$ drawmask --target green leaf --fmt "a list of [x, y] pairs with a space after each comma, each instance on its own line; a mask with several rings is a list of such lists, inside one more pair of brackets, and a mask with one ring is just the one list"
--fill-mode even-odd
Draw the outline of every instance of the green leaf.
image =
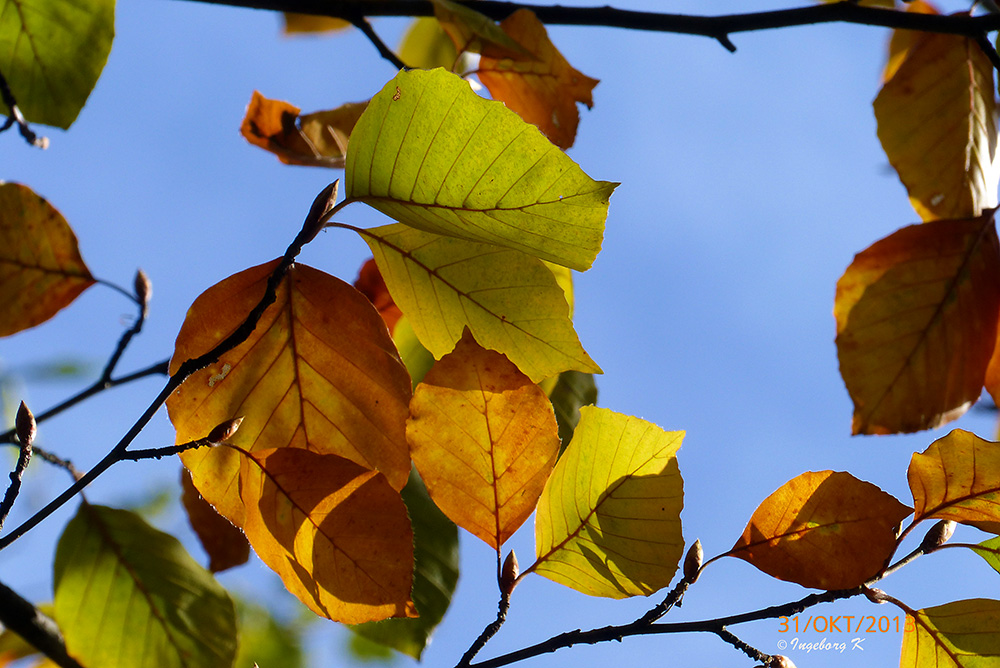
[[68, 652], [86, 666], [98, 668], [219, 668], [233, 665], [236, 649], [236, 626], [234, 605], [226, 592], [205, 569], [198, 565], [175, 538], [155, 529], [132, 512], [83, 503], [59, 540], [55, 560], [55, 618], [64, 634]]
[[[67, 129], [74, 122], [98, 79], [109, 55], [114, 35], [114, 0], [0, 0], [0, 71], [4, 74], [22, 112], [27, 120]], [[7, 106], [0, 101], [0, 113], [9, 114]]]
[[988, 599], [968, 599], [920, 610], [907, 615], [900, 662], [900, 668], [985, 668], [1000, 664], [1000, 634], [996, 633], [1000, 625], [1000, 601]]
[[301, 626], [294, 623], [281, 623], [272, 616], [267, 609], [245, 600], [237, 600], [237, 608], [239, 619], [239, 650], [235, 666], [239, 668], [252, 668], [256, 665], [265, 667], [302, 668], [305, 664], [302, 648]]
[[368, 244], [394, 301], [409, 320], [421, 343], [438, 359], [451, 351], [467, 326], [479, 344], [506, 355], [520, 370], [536, 382], [570, 369], [600, 373], [600, 369], [582, 348], [568, 314], [568, 307], [562, 290], [551, 271], [539, 260], [518, 251], [415, 230], [403, 224], [358, 231]]
[[644, 420], [585, 405], [572, 440], [546, 484], [536, 512], [535, 532], [537, 561], [529, 570], [588, 595], [615, 598], [651, 594], [668, 585], [676, 570], [683, 548], [680, 514], [683, 504], [683, 485], [675, 457], [685, 432], [667, 432]]
[[983, 542], [971, 548], [974, 552], [980, 556], [996, 571], [1000, 574], [1000, 537], [996, 537]]
[[617, 184], [594, 181], [535, 128], [498, 102], [480, 99], [463, 79], [442, 70], [401, 72], [373, 98], [352, 133], [346, 164], [347, 199], [365, 202], [402, 223], [427, 231], [514, 248], [543, 259], [579, 270], [589, 269], [601, 247], [609, 196]]
[[397, 618], [362, 624], [351, 627], [357, 634], [378, 644], [392, 648], [419, 660], [434, 630], [442, 619], [450, 604], [459, 575], [458, 529], [431, 501], [424, 484], [414, 471], [402, 492], [413, 526], [415, 566], [414, 573], [413, 598], [420, 616], [407, 619]]
[[458, 56], [451, 40], [447, 35], [436, 18], [432, 17], [421, 17], [412, 22], [406, 32], [399, 46], [398, 53], [400, 59], [410, 67], [425, 69], [432, 69], [436, 67], [451, 69]]
[[570, 442], [580, 418], [580, 408], [586, 405], [596, 405], [598, 394], [598, 390], [592, 374], [575, 371], [565, 371], [558, 376], [554, 386], [548, 394], [553, 406], [559, 429], [559, 435], [564, 451]]
[[418, 338], [407, 316], [402, 316], [397, 322], [392, 334], [394, 342], [399, 353], [400, 357], [411, 377], [412, 387], [416, 387], [433, 365], [434, 357], [423, 345]]

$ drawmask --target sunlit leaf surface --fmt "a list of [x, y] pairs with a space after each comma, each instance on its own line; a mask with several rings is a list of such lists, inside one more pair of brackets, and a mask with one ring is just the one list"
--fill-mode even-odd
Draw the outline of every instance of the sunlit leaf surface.
[[900, 668], [990, 668], [1000, 664], [1000, 633], [996, 633], [1000, 625], [1000, 601], [988, 599], [971, 599], [957, 601], [934, 607], [915, 611], [915, 615], [907, 615], [906, 624], [908, 631], [902, 634], [902, 646]]
[[454, 65], [458, 55], [451, 40], [445, 32], [436, 18], [430, 17], [421, 17], [414, 20], [404, 35], [398, 50], [399, 58], [410, 67], [426, 69], [433, 69], [438, 67], [449, 69]]
[[482, 53], [486, 48], [491, 48], [505, 57], [522, 58], [533, 58], [532, 54], [496, 24], [492, 19], [473, 9], [449, 0], [432, 0], [436, 17], [441, 27], [451, 40], [456, 52]]

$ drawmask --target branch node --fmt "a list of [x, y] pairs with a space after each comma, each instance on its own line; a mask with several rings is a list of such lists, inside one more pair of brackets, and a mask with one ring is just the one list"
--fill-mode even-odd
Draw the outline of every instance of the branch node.
[[737, 49], [736, 45], [732, 42], [728, 35], [729, 34], [722, 34], [714, 36], [720, 44], [731, 53], [735, 53]]

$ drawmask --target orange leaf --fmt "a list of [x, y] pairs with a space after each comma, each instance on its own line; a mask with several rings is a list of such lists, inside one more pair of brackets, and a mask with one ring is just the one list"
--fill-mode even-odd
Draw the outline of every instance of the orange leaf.
[[54, 207], [27, 187], [13, 183], [0, 183], [0, 336], [7, 336], [42, 323], [52, 317], [95, 282], [79, 252], [76, 237], [67, 222]]
[[467, 328], [454, 350], [437, 362], [414, 392], [406, 428], [412, 456], [434, 503], [453, 521], [497, 550], [532, 513], [560, 450], [558, 428], [552, 407], [544, 393], [502, 354], [479, 347]]
[[[366, 467], [382, 471], [395, 489], [402, 489], [411, 470], [404, 429], [411, 384], [382, 320], [364, 296], [339, 279], [298, 263], [292, 267], [277, 289], [276, 301], [266, 311], [248, 340], [187, 380], [166, 403], [180, 443], [204, 437], [215, 425], [238, 414], [246, 417], [230, 442], [248, 451], [284, 447], [306, 448], [315, 452], [338, 454]], [[177, 340], [171, 364], [171, 374], [187, 359], [206, 353], [238, 327], [260, 299], [277, 261], [242, 271], [207, 290], [192, 305]], [[215, 447], [186, 451], [181, 456], [201, 494], [222, 514], [239, 527], [243, 524], [243, 511], [236, 483], [240, 459], [232, 449]]]
[[368, 298], [382, 317], [390, 333], [394, 332], [395, 325], [402, 316], [402, 312], [392, 299], [385, 282], [373, 258], [371, 258], [363, 265], [353, 286]]
[[353, 624], [395, 617], [417, 617], [416, 610], [410, 598], [413, 564], [413, 533], [403, 500], [382, 475], [336, 455], [320, 454], [293, 447], [240, 453], [240, 489], [246, 512], [244, 531], [259, 557], [282, 578], [286, 588], [317, 614], [337, 621]]
[[979, 398], [995, 343], [1000, 295], [1000, 246], [991, 214], [968, 220], [944, 220], [903, 228], [860, 253], [838, 282], [834, 312], [837, 322], [837, 344], [841, 373], [855, 406], [853, 433], [878, 434], [915, 431], [934, 428], [960, 416]]
[[209, 571], [216, 573], [246, 563], [249, 557], [249, 544], [244, 534], [226, 519], [217, 513], [213, 507], [204, 499], [194, 486], [188, 469], [182, 469], [182, 494], [181, 499], [191, 525], [210, 560]]
[[729, 554], [747, 561], [773, 577], [816, 589], [835, 590], [857, 587], [875, 575], [884, 567], [895, 550], [897, 525], [912, 511], [878, 487], [843, 472], [822, 471], [805, 473], [788, 482], [768, 497], [754, 512], [743, 534]]
[[241, 126], [241, 133], [248, 142], [275, 154], [284, 164], [343, 168], [349, 137], [357, 121], [367, 106], [367, 102], [345, 104], [333, 110], [315, 112], [300, 116], [300, 109], [286, 102], [268, 99], [255, 90]]
[[966, 431], [956, 430], [932, 443], [923, 453], [913, 453], [907, 474], [908, 482], [913, 495], [916, 521], [930, 518], [951, 520], [976, 526], [985, 530], [1000, 533], [1000, 447], [1000, 443], [990, 442]]
[[907, 44], [896, 43], [896, 49], [905, 49], [905, 56], [895, 69], [874, 102], [879, 137], [890, 162], [908, 191], [911, 203], [923, 220], [975, 217], [996, 206], [1000, 164], [997, 160], [996, 92], [991, 61], [974, 40], [962, 36], [939, 34], [924, 34]]
[[529, 9], [520, 9], [507, 18], [499, 25], [504, 31], [536, 56], [536, 60], [513, 60], [488, 45], [484, 47], [479, 67], [478, 76], [494, 98], [503, 102], [526, 121], [536, 125], [555, 144], [564, 149], [573, 146], [579, 121], [577, 101], [593, 107], [592, 89], [600, 82], [584, 75], [570, 65], [549, 39], [544, 26]]

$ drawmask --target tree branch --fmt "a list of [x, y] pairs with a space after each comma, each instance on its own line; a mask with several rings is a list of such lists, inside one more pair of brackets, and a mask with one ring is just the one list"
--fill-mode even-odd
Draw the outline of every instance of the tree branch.
[[68, 655], [63, 638], [55, 622], [41, 612], [33, 605], [5, 585], [0, 582], [0, 624], [17, 634], [62, 668], [83, 668], [78, 662]]
[[0, 98], [8, 108], [9, 112], [8, 119], [0, 128], [0, 132], [7, 130], [16, 123], [20, 133], [25, 140], [32, 145], [44, 149], [48, 147], [48, 139], [37, 135], [31, 129], [19, 108], [16, 99], [11, 90], [7, 81], [2, 72], [0, 72]]

